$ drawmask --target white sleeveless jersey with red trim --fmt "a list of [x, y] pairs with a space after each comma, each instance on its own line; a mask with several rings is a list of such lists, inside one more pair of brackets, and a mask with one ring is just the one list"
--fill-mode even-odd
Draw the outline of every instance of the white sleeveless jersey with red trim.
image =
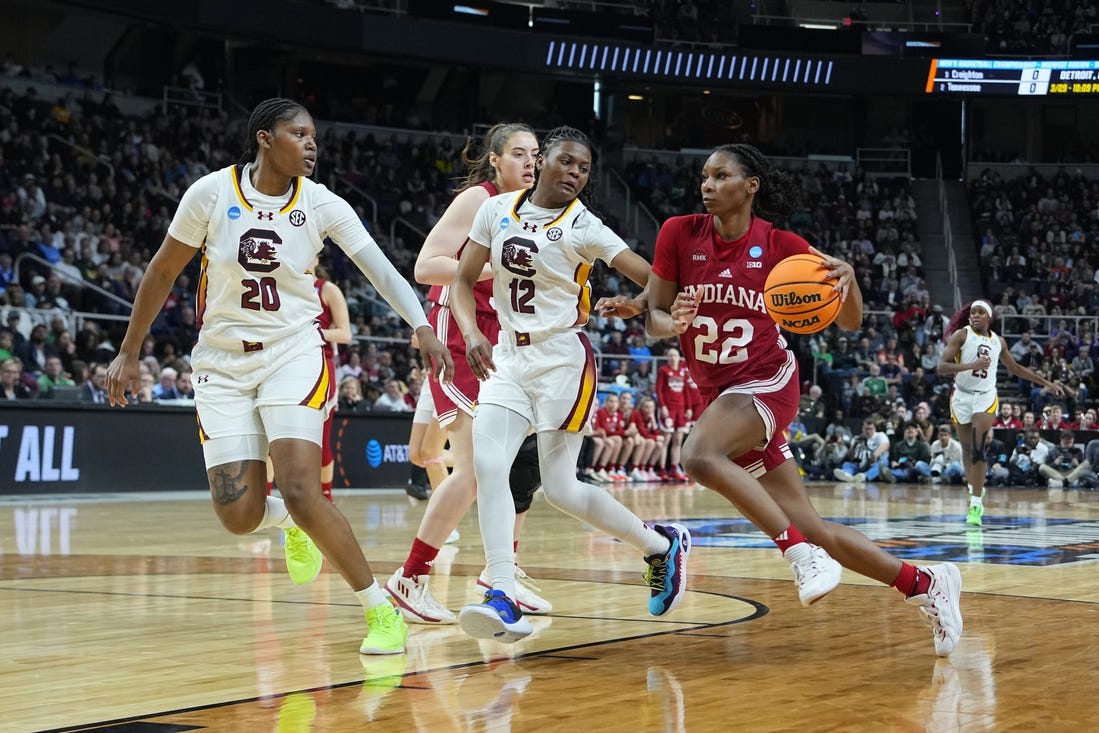
[[955, 386], [967, 392], [985, 392], [996, 388], [996, 371], [999, 364], [1001, 345], [1000, 337], [990, 329], [988, 337], [978, 334], [967, 324], [965, 328], [966, 335], [956, 358], [956, 363], [971, 363], [984, 356], [989, 356], [992, 365], [986, 370], [973, 370], [956, 373], [954, 378]]
[[489, 246], [493, 272], [494, 300], [502, 330], [546, 337], [553, 334], [577, 330], [587, 322], [591, 306], [588, 279], [593, 263], [598, 259], [608, 263], [629, 246], [577, 199], [562, 209], [544, 209], [529, 202], [529, 190], [494, 196], [481, 205], [470, 232], [470, 246]]
[[[310, 265], [329, 234], [350, 255], [362, 248], [349, 249], [340, 242], [349, 241], [361, 232], [361, 226], [351, 206], [323, 186], [303, 177], [294, 178], [287, 193], [273, 197], [259, 192], [250, 184], [249, 164], [228, 167], [211, 173], [196, 181], [185, 193], [168, 230], [171, 237], [202, 250], [202, 270], [197, 289], [197, 315], [200, 329], [199, 341], [215, 347], [235, 350], [297, 334], [315, 324], [322, 310]], [[374, 243], [366, 236], [363, 246]]]
[[[480, 315], [495, 315], [496, 310], [493, 300], [493, 288], [491, 280], [482, 280], [477, 283], [473, 290], [476, 310]], [[449, 308], [450, 300], [450, 286], [432, 285], [427, 296], [428, 301]], [[487, 181], [477, 184], [489, 193], [490, 197], [498, 195], [498, 190], [493, 183]], [[455, 254], [455, 259], [459, 259], [466, 245], [464, 242]]]
[[771, 379], [789, 359], [786, 341], [764, 306], [765, 282], [774, 265], [789, 256], [808, 252], [808, 242], [790, 233], [774, 229], [771, 223], [753, 216], [748, 232], [738, 240], [730, 242], [721, 239], [714, 226], [712, 215], [705, 214], [673, 217], [665, 222], [658, 235], [652, 270], [660, 278], [678, 283], [679, 289], [702, 289], [702, 298], [694, 322], [680, 338], [682, 354], [697, 385], [708, 392]]

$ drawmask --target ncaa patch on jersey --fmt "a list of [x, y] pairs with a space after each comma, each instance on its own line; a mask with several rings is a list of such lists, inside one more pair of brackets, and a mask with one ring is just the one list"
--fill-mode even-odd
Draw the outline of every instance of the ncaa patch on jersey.
[[763, 251], [761, 247], [757, 245], [750, 247], [749, 256], [753, 258], [758, 258], [762, 255]]
[[504, 216], [501, 220], [499, 224], [499, 230], [505, 230], [509, 227], [510, 223], [508, 218]]
[[228, 208], [227, 215], [230, 220], [236, 220], [240, 218], [242, 214], [241, 209], [235, 205]]

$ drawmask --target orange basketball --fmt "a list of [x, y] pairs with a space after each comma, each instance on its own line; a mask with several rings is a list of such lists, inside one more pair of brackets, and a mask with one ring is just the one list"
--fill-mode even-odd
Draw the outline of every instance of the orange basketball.
[[820, 258], [809, 254], [790, 256], [777, 264], [769, 274], [765, 285], [764, 302], [769, 314], [781, 328], [794, 333], [805, 334], [815, 333], [824, 329], [833, 323], [842, 305], [839, 292], [833, 290], [834, 280], [826, 280], [828, 270], [820, 265]]

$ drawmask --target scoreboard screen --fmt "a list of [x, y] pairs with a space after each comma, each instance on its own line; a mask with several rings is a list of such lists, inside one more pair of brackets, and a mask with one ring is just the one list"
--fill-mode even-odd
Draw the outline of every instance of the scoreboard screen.
[[975, 59], [931, 59], [924, 93], [940, 95], [1050, 96], [1099, 94], [1099, 60], [1007, 60]]

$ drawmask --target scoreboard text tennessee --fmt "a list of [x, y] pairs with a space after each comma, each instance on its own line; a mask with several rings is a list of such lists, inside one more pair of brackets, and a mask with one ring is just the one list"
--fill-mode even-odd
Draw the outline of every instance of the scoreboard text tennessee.
[[1099, 94], [1099, 60], [1014, 60], [966, 59], [932, 59], [928, 73], [925, 92], [929, 94], [956, 95], [1039, 96]]

